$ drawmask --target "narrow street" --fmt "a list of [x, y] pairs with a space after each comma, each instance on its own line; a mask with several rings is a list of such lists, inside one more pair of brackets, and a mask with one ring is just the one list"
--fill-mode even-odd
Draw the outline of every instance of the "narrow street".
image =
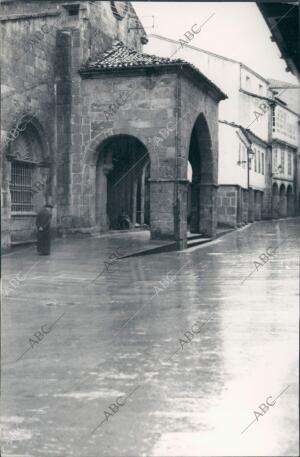
[[[120, 259], [105, 265], [116, 250], [125, 254], [144, 242], [145, 233], [123, 234], [97, 238], [73, 237], [53, 241], [51, 257], [38, 257], [34, 246], [18, 249], [3, 257], [4, 287], [2, 310], [2, 373], [3, 457], [58, 457], [239, 456], [243, 455], [294, 456], [298, 454], [298, 369], [299, 259], [300, 218], [275, 221], [262, 221], [230, 233], [209, 244], [186, 251]], [[17, 286], [9, 288], [9, 283], [18, 272], [22, 279]], [[265, 263], [258, 257], [264, 254]]]

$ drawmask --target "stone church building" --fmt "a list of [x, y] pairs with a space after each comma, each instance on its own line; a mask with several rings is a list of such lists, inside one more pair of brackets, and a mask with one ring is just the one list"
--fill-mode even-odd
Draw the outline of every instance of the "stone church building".
[[[44, 203], [51, 203], [54, 207], [52, 224], [55, 231], [69, 233], [79, 232], [95, 234], [120, 229], [120, 221], [126, 213], [133, 227], [138, 224], [149, 227], [152, 239], [176, 240], [178, 250], [186, 247], [187, 231], [215, 237], [217, 221], [216, 203], [218, 158], [218, 103], [227, 96], [191, 64], [173, 57], [165, 58], [144, 54], [142, 48], [147, 41], [146, 34], [130, 2], [72, 1], [35, 1], [3, 0], [1, 13], [2, 59], [2, 100], [1, 162], [2, 246], [8, 248], [15, 243], [35, 240], [35, 214]], [[192, 178], [188, 180], [188, 168], [192, 169]]]

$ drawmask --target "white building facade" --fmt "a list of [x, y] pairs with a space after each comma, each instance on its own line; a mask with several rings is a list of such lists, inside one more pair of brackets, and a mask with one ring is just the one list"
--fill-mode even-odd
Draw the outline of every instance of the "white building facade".
[[[181, 58], [190, 62], [198, 68], [227, 94], [228, 98], [219, 104], [219, 147], [218, 170], [218, 219], [219, 225], [235, 227], [257, 220], [294, 215], [296, 206], [295, 195], [296, 158], [298, 141], [297, 130], [298, 115], [292, 112], [274, 96], [270, 82], [240, 62], [198, 48], [191, 45], [183, 45], [176, 41], [157, 35], [150, 35], [145, 51], [151, 54], [155, 53], [166, 57]], [[278, 157], [283, 147], [286, 155], [284, 163], [286, 165], [282, 174], [276, 175], [272, 167], [275, 163], [274, 154]], [[276, 182], [278, 189], [278, 199], [275, 188], [271, 186]], [[282, 194], [280, 201], [280, 185]], [[287, 202], [289, 191], [289, 198], [289, 206]], [[273, 124], [275, 118], [275, 132]], [[278, 129], [281, 124], [281, 133]], [[275, 111], [275, 117], [271, 115]], [[292, 161], [292, 167], [288, 166]]]
[[295, 209], [297, 206], [297, 196], [298, 192], [296, 179], [298, 163], [297, 153], [298, 139], [298, 124], [299, 116], [284, 105], [284, 103], [277, 99], [272, 111], [272, 218], [291, 216], [295, 215]]

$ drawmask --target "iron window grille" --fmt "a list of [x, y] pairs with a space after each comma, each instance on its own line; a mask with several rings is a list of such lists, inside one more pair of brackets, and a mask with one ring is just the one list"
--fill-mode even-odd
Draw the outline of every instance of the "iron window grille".
[[31, 164], [19, 162], [11, 162], [11, 180], [10, 184], [11, 200], [11, 205], [12, 211], [17, 212], [33, 212], [33, 194], [32, 187], [33, 169], [33, 165]]

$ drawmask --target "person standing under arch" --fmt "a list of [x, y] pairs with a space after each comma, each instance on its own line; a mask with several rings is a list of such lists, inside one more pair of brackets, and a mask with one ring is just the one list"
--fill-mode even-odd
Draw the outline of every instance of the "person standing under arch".
[[47, 203], [38, 213], [36, 218], [37, 236], [37, 250], [40, 255], [50, 255], [51, 239], [51, 231], [50, 225], [51, 227], [52, 210], [53, 206]]

